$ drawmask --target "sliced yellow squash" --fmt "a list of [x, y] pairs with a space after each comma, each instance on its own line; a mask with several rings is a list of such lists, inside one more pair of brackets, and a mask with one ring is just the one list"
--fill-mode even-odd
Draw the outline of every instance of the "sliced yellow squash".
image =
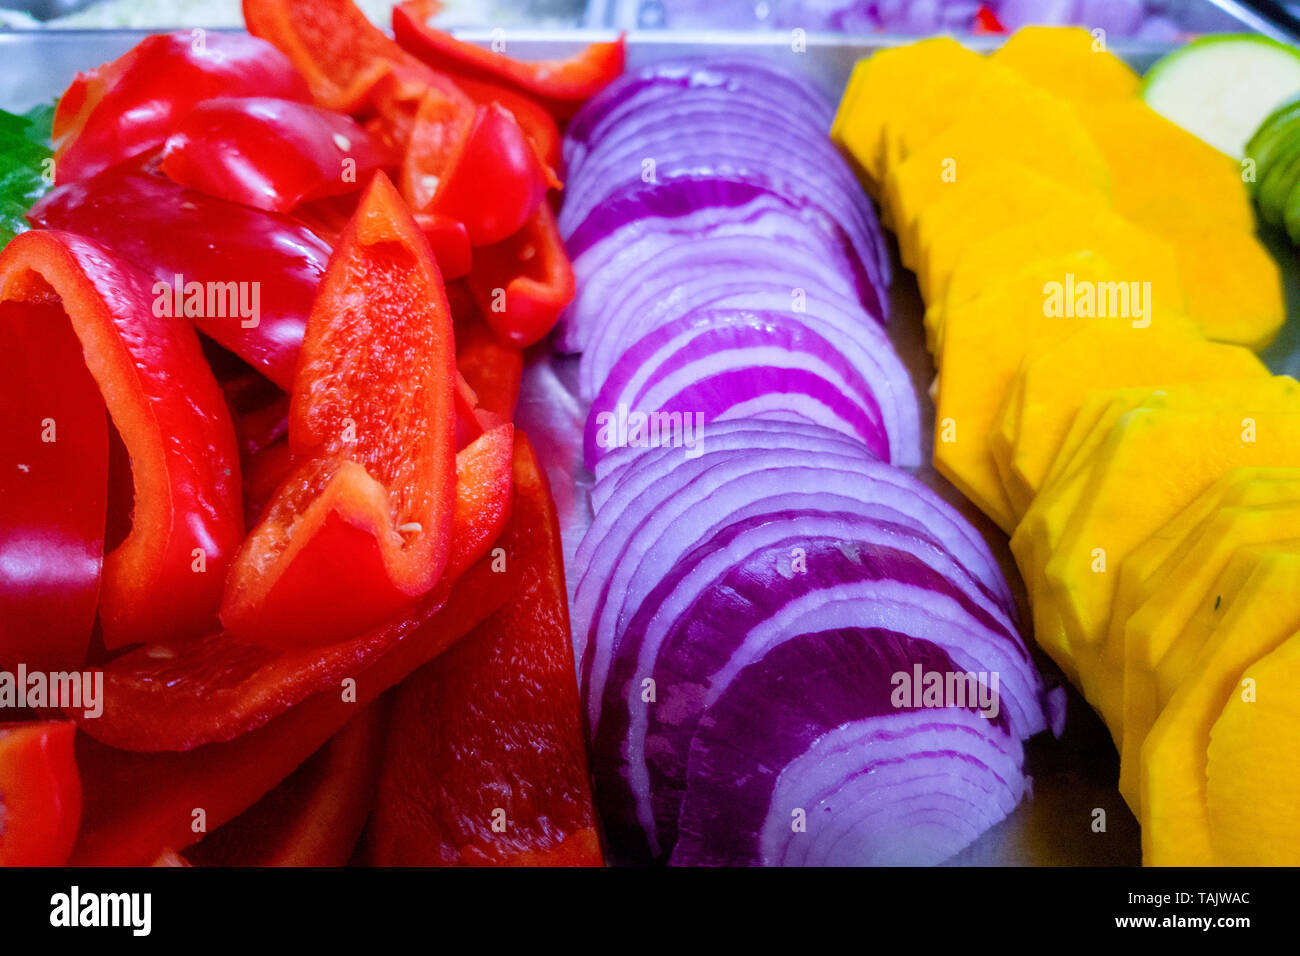
[[1206, 804], [1212, 847], [1216, 861], [1226, 866], [1300, 866], [1300, 693], [1300, 636], [1294, 634], [1244, 670], [1210, 732], [1206, 763]]
[[1031, 82], [1065, 99], [1085, 102], [1132, 101], [1139, 95], [1140, 79], [1137, 73], [1120, 59], [1106, 51], [1104, 44], [1082, 27], [1056, 27], [1026, 26], [1016, 31], [991, 55], [992, 59], [1018, 72]]
[[1019, 377], [1019, 402], [1011, 409], [1017, 419], [997, 425], [1013, 447], [1009, 479], [1016, 487], [1008, 496], [1021, 501], [1032, 500], [1087, 392], [1099, 389], [1154, 387], [1194, 382], [1268, 376], [1269, 371], [1248, 349], [1213, 343], [1176, 331], [1150, 329], [1143, 336], [1114, 330], [1099, 323], [1088, 326], [1026, 358]]
[[938, 37], [881, 51], [857, 63], [841, 100], [831, 131], [832, 139], [856, 159], [864, 175], [868, 192], [875, 198], [879, 197], [878, 185], [884, 176], [884, 128], [891, 120], [908, 115], [917, 86], [926, 86], [947, 74], [961, 75], [963, 70], [984, 68], [985, 59], [948, 37]]
[[[1300, 541], [1240, 550], [1223, 574], [1241, 583], [1214, 589], [1219, 599], [1218, 618], [1191, 673], [1160, 714], [1141, 748], [1140, 786], [1143, 860], [1149, 866], [1207, 866], [1219, 863], [1208, 805], [1207, 765], [1212, 732], [1250, 667], [1289, 638], [1300, 626]], [[1217, 748], [1220, 758], [1227, 740], [1242, 729], [1243, 715], [1235, 713], [1225, 727], [1225, 742]], [[1222, 787], [1234, 784], [1226, 778], [1215, 784], [1223, 807]], [[1265, 729], [1257, 726], [1250, 736]]]
[[[886, 169], [884, 201], [892, 216], [905, 264], [913, 264], [916, 245], [915, 221], [926, 207], [945, 195], [947, 189], [1001, 156], [1013, 156], [1016, 162], [1088, 195], [1109, 196], [1109, 172], [1106, 164], [1068, 102], [1022, 82], [992, 86], [986, 94], [972, 97], [966, 110], [949, 126], [923, 142], [914, 142], [905, 160]], [[1014, 178], [1006, 186], [1015, 187]]]
[[1046, 582], [1061, 608], [1086, 697], [1096, 700], [1094, 665], [1109, 624], [1117, 573], [1128, 555], [1227, 470], [1241, 466], [1300, 466], [1300, 385], [1288, 377], [1179, 385], [1156, 393], [1141, 406], [1124, 415], [1092, 459], [1087, 482], [1060, 540], [1047, 543]]

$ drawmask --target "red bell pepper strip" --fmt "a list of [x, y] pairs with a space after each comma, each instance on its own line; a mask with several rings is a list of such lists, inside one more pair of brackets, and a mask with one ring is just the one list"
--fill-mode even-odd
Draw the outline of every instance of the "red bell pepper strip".
[[621, 35], [617, 41], [591, 44], [575, 56], [565, 60], [524, 62], [458, 39], [449, 34], [429, 27], [425, 22], [427, 4], [407, 2], [393, 9], [393, 29], [397, 44], [427, 65], [452, 75], [509, 86], [534, 98], [560, 119], [569, 119], [581, 104], [622, 74], [625, 63], [625, 41]]
[[323, 278], [306, 331], [291, 400], [289, 445], [299, 465], [278, 491], [260, 524], [250, 533], [231, 567], [220, 617], [226, 630], [250, 640], [281, 647], [329, 644], [376, 625], [406, 607], [435, 585], [447, 559], [455, 484], [454, 339], [444, 287], [429, 245], [389, 180], [379, 172], [368, 189]]
[[[460, 310], [453, 304], [457, 350], [457, 368], [476, 395], [478, 408], [498, 416], [504, 420], [512, 420], [518, 400], [523, 366], [523, 355], [518, 347], [501, 344], [479, 316], [476, 311]], [[465, 291], [461, 285], [455, 290], [464, 296]]]
[[4, 449], [0, 470], [0, 663], [12, 668], [20, 662], [39, 670], [76, 670], [85, 659], [97, 611], [103, 562], [109, 466], [107, 418], [103, 398], [84, 361], [81, 343], [56, 302], [27, 301], [0, 304], [0, 335], [6, 345], [0, 351], [0, 448]]
[[472, 262], [472, 247], [464, 224], [448, 216], [426, 212], [415, 212], [415, 219], [429, 241], [445, 281], [463, 277], [469, 272]]
[[56, 866], [66, 863], [76, 841], [82, 808], [81, 782], [74, 756], [75, 725], [65, 720], [23, 723], [0, 723], [0, 867], [21, 866]]
[[[459, 577], [480, 558], [505, 529], [511, 506], [511, 465], [515, 434], [509, 424], [481, 437], [457, 456], [457, 480], [451, 553], [440, 584], [400, 619], [324, 648], [282, 651], [241, 642], [230, 634], [216, 633], [164, 653], [144, 648], [131, 651], [104, 665], [104, 713], [96, 719], [87, 719], [79, 712], [70, 712], [84, 732], [115, 748], [146, 751], [186, 750], [245, 734], [315, 694], [336, 691], [341, 680], [365, 668], [433, 616]], [[492, 595], [485, 602], [495, 608], [506, 598]]]
[[303, 224], [291, 218], [216, 199], [179, 186], [160, 175], [141, 171], [126, 163], [91, 179], [52, 189], [27, 215], [33, 225], [74, 232], [95, 240], [152, 277], [155, 294], [149, 304], [166, 314], [186, 316], [202, 331], [286, 390], [290, 387], [307, 317], [330, 255], [330, 246]]
[[243, 473], [243, 499], [246, 526], [252, 527], [260, 520], [275, 492], [292, 471], [292, 459], [286, 437], [267, 446], [248, 456], [242, 467]]
[[[73, 864], [128, 865], [150, 862], [165, 848], [184, 849], [201, 835], [194, 832], [195, 809], [202, 809], [210, 830], [239, 814], [291, 772], [371, 701], [436, 655], [443, 652], [504, 603], [516, 587], [525, 557], [534, 545], [511, 520], [500, 536], [474, 548], [481, 553], [494, 541], [501, 554], [484, 554], [444, 595], [423, 601], [422, 619], [384, 629], [395, 632], [380, 654], [365, 656], [352, 655], [346, 668], [320, 685], [321, 691], [262, 726], [225, 743], [215, 743], [189, 753], [131, 753], [102, 745], [83, 734], [78, 735], [78, 761], [86, 786], [82, 833], [72, 859]], [[539, 484], [530, 477], [541, 471], [525, 441], [516, 446], [513, 469], [521, 509], [530, 508], [525, 499]], [[339, 674], [356, 678], [356, 704], [344, 701], [339, 692]]]
[[382, 756], [387, 720], [387, 701], [381, 699], [370, 704], [288, 777], [244, 813], [210, 833], [185, 853], [189, 860], [198, 866], [344, 866], [349, 862], [372, 805]]
[[379, 113], [396, 130], [409, 123], [428, 87], [437, 86], [449, 97], [467, 106], [471, 103], [449, 80], [422, 64], [371, 23], [350, 0], [315, 0], [311, 4], [289, 0], [242, 0], [244, 19], [249, 33], [266, 40], [282, 51], [306, 80], [318, 105], [350, 114]]
[[104, 558], [100, 613], [104, 642], [109, 649], [140, 641], [165, 643], [209, 628], [220, 599], [223, 576], [243, 533], [239, 461], [233, 428], [224, 400], [200, 349], [196, 334], [187, 324], [156, 316], [146, 280], [92, 241], [66, 233], [33, 231], [17, 236], [0, 254], [0, 303], [29, 322], [50, 319], [48, 308], [22, 313], [30, 304], [49, 305], [52, 292], [82, 344], [84, 358], [130, 455], [135, 490], [132, 527], [125, 540]]
[[288, 396], [278, 387], [235, 356], [210, 342], [203, 341], [203, 349], [224, 396], [235, 427], [241, 456], [245, 459], [287, 435]]
[[197, 103], [220, 96], [270, 96], [306, 102], [311, 98], [306, 84], [286, 57], [265, 41], [246, 35], [199, 31], [184, 31], [147, 37], [119, 59], [77, 76], [59, 101], [53, 123], [56, 182], [63, 183], [89, 177], [128, 158], [156, 150]]
[[485, 319], [501, 341], [520, 347], [526, 347], [539, 341], [551, 331], [563, 310], [573, 299], [576, 288], [574, 274], [553, 214], [548, 205], [543, 202], [520, 231], [494, 246], [476, 249], [474, 263], [467, 278], [467, 283]]
[[543, 202], [550, 180], [549, 171], [511, 113], [497, 103], [466, 109], [432, 87], [421, 103], [410, 135], [402, 176], [403, 191], [414, 210], [447, 216], [464, 224], [470, 243], [475, 247], [498, 242], [515, 232]]
[[370, 832], [370, 858], [379, 865], [602, 865], [574, 667], [559, 527], [544, 474], [537, 472], [533, 489], [517, 486], [518, 500], [512, 521], [533, 544], [525, 556], [520, 586], [510, 601], [457, 644], [406, 679], [398, 690]]
[[497, 242], [515, 230], [531, 212], [548, 186], [557, 185], [551, 156], [558, 153], [558, 131], [525, 106], [526, 98], [497, 92], [480, 81], [469, 96], [454, 79], [418, 61], [370, 23], [349, 0], [325, 0], [307, 5], [287, 0], [243, 0], [247, 29], [281, 48], [306, 77], [320, 105], [382, 122], [380, 134], [407, 155], [402, 188], [416, 212], [445, 213], [464, 222], [473, 245]]
[[553, 115], [528, 96], [504, 85], [459, 76], [453, 81], [473, 102], [480, 105], [499, 104], [512, 114], [533, 147], [538, 157], [546, 166], [549, 186], [554, 189], [562, 188], [560, 177], [563, 165], [560, 131]]
[[266, 97], [217, 98], [197, 105], [167, 140], [161, 164], [162, 171], [175, 182], [205, 194], [271, 212], [288, 212], [304, 201], [361, 190], [378, 168], [395, 165], [395, 161], [353, 120], [345, 115], [300, 102]]

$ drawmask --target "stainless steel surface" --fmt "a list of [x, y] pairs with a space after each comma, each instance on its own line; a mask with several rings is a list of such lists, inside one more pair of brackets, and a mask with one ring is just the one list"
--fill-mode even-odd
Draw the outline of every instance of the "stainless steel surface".
[[[1182, 31], [1189, 34], [1240, 31], [1244, 30], [1262, 33], [1280, 39], [1296, 39], [1285, 27], [1274, 23], [1240, 0], [1166, 0], [1150, 5]], [[673, 28], [673, 23], [665, 12], [663, 0], [589, 0], [584, 25], [595, 28], [638, 29]], [[706, 8], [701, 3], [701, 11], [691, 26], [727, 26], [721, 4]], [[754, 31], [767, 31], [771, 27], [765, 22], [770, 10], [781, 1], [754, 0], [753, 6], [757, 11], [748, 29]], [[865, 38], [860, 35], [851, 38], [860, 41]]]
[[[635, 31], [628, 33], [628, 63], [632, 68], [667, 57], [727, 52], [775, 61], [814, 78], [830, 97], [837, 98], [855, 62], [879, 49], [916, 41], [916, 37], [889, 33], [855, 37], [836, 34], [809, 34], [804, 39], [803, 52], [796, 52], [788, 36], [766, 32], [756, 33]], [[0, 59], [5, 64], [0, 79], [0, 109], [24, 109], [59, 96], [75, 73], [116, 57], [147, 35], [148, 31], [126, 30], [0, 31]], [[567, 56], [593, 40], [616, 38], [617, 30], [503, 30], [506, 50], [527, 59]], [[1110, 48], [1141, 71], [1169, 48], [1163, 44], [1135, 41], [1115, 41]], [[494, 37], [492, 30], [457, 30], [457, 35], [486, 46]], [[996, 47], [998, 39], [990, 37], [968, 37], [962, 41], [974, 49], [986, 50]]]
[[[1028, 768], [1034, 782], [1034, 797], [951, 862], [955, 864], [1135, 865], [1141, 861], [1137, 825], [1116, 791], [1117, 757], [1107, 732], [1083, 701], [1071, 690], [1065, 735], [1059, 741], [1042, 734], [1028, 745]], [[629, 35], [629, 60], [632, 67], [670, 56], [724, 52], [774, 60], [814, 77], [831, 97], [838, 96], [855, 61], [878, 49], [913, 41], [915, 37], [809, 35], [806, 52], [794, 53], [786, 37], [761, 33], [746, 34], [638, 32]], [[0, 56], [5, 64], [0, 82], [0, 108], [23, 109], [57, 96], [76, 72], [119, 55], [145, 35], [138, 31], [39, 32], [0, 33]], [[922, 305], [911, 274], [897, 267], [890, 334], [912, 377], [929, 429], [935, 412], [926, 392], [934, 371], [924, 345], [921, 325]], [[506, 32], [507, 49], [525, 58], [562, 56], [595, 39], [608, 38], [614, 34], [589, 31]], [[971, 519], [990, 542], [1023, 602], [1024, 594], [1004, 536], [929, 467], [920, 475]], [[1119, 42], [1111, 44], [1112, 50], [1141, 70], [1166, 49], [1159, 45]], [[1274, 366], [1297, 365], [1294, 320], [1283, 337], [1291, 345], [1274, 349]], [[1043, 672], [1059, 682], [1056, 668], [1039, 654]], [[997, 42], [991, 38], [972, 38], [971, 46], [987, 49]], [[1287, 270], [1290, 293], [1296, 292], [1295, 269]], [[463, 35], [486, 43], [490, 34], [470, 32]], [[1098, 830], [1098, 811], [1104, 811], [1104, 829]]]

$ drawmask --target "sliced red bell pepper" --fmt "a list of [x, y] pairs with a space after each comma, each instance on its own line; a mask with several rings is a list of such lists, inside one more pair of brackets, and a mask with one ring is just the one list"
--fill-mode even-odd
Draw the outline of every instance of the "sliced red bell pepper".
[[484, 105], [496, 103], [508, 110], [514, 117], [532, 145], [536, 153], [547, 168], [549, 187], [556, 189], [562, 188], [561, 176], [563, 165], [560, 130], [552, 114], [530, 97], [505, 85], [459, 76], [453, 81], [475, 104]]
[[[281, 48], [306, 76], [320, 104], [364, 118], [369, 130], [378, 118], [376, 133], [406, 155], [402, 179], [404, 193], [417, 212], [441, 213], [464, 223], [472, 245], [491, 244], [507, 237], [529, 216], [549, 186], [559, 183], [546, 156], [557, 148], [558, 133], [544, 124], [516, 98], [517, 116], [503, 94], [481, 99], [492, 92], [479, 85], [480, 102], [467, 95], [452, 78], [421, 63], [383, 34], [348, 0], [324, 0], [311, 4], [297, 4], [284, 0], [244, 0], [244, 14], [249, 30]], [[526, 134], [520, 122], [529, 122], [531, 135]]]
[[460, 278], [467, 274], [472, 265], [472, 248], [465, 225], [449, 216], [426, 212], [415, 212], [415, 219], [430, 243], [444, 280]]
[[185, 853], [188, 860], [198, 866], [346, 866], [364, 827], [373, 802], [382, 757], [387, 719], [386, 699], [370, 703], [320, 749], [277, 786], [244, 813], [210, 833]]
[[34, 225], [74, 232], [96, 240], [152, 277], [155, 293], [149, 308], [188, 317], [200, 330], [262, 372], [284, 390], [290, 387], [307, 316], [330, 255], [330, 246], [299, 221], [206, 196], [127, 163], [88, 180], [54, 188], [27, 215]]
[[[132, 753], [105, 746], [80, 733], [78, 739], [78, 761], [86, 786], [82, 833], [71, 862], [80, 864], [129, 865], [153, 861], [164, 848], [183, 849], [202, 836], [194, 831], [195, 809], [202, 809], [209, 831], [240, 813], [280, 781], [358, 713], [358, 705], [367, 704], [430, 659], [450, 647], [505, 602], [516, 587], [524, 560], [534, 544], [511, 520], [495, 543], [501, 554], [484, 554], [443, 598], [425, 598], [423, 621], [400, 626], [380, 653], [364, 656], [353, 654], [342, 674], [355, 676], [356, 703], [345, 702], [339, 692], [339, 671], [319, 685], [321, 691], [262, 726], [225, 743], [214, 743], [189, 753]], [[527, 511], [540, 469], [525, 441], [517, 444], [513, 469], [521, 508]]]
[[249, 455], [243, 465], [243, 499], [246, 526], [252, 527], [260, 520], [275, 492], [292, 471], [292, 459], [288, 443], [285, 437]]
[[559, 526], [544, 475], [537, 472], [533, 489], [517, 486], [518, 500], [512, 522], [533, 544], [525, 556], [520, 586], [510, 601], [457, 644], [405, 680], [398, 688], [370, 834], [369, 857], [378, 865], [602, 865], [574, 667]]
[[289, 440], [297, 465], [241, 548], [231, 568], [221, 611], [223, 626], [233, 634], [274, 647], [330, 644], [383, 622], [434, 586], [448, 555], [455, 482], [454, 338], [443, 283], [428, 243], [388, 179], [380, 172], [364, 195], [354, 219], [341, 238], [314, 303], [300, 355], [290, 409]]
[[458, 39], [425, 24], [426, 4], [407, 2], [393, 9], [393, 29], [397, 44], [427, 65], [452, 75], [510, 86], [536, 99], [560, 119], [570, 118], [581, 104], [622, 74], [625, 63], [625, 41], [621, 35], [617, 41], [591, 44], [580, 53], [566, 60], [524, 62]]
[[1005, 29], [994, 11], [986, 5], [980, 5], [974, 20], [973, 34], [1000, 34], [1005, 33]]
[[337, 242], [339, 237], [354, 213], [359, 196], [355, 193], [304, 202], [294, 212], [292, 217], [303, 223], [332, 248]]
[[75, 725], [67, 721], [43, 721], [24, 723], [0, 723], [0, 867], [21, 866], [56, 866], [66, 863], [76, 841], [82, 810], [81, 782], [74, 754]]
[[516, 346], [502, 344], [478, 315], [470, 300], [470, 308], [457, 308], [456, 299], [469, 297], [462, 284], [448, 290], [454, 314], [458, 370], [475, 393], [478, 407], [507, 421], [513, 419], [519, 395], [523, 365], [522, 351]]
[[59, 102], [53, 122], [53, 136], [58, 145], [55, 155], [56, 182], [63, 183], [89, 177], [130, 157], [157, 150], [196, 104], [220, 96], [270, 96], [306, 102], [311, 98], [307, 85], [286, 57], [265, 41], [248, 35], [200, 31], [181, 31], [148, 37], [117, 60], [77, 76]]
[[40, 670], [76, 669], [85, 659], [97, 611], [103, 562], [109, 463], [107, 418], [103, 398], [86, 365], [81, 343], [56, 301], [0, 302], [0, 334], [5, 344], [0, 351], [0, 448], [5, 449], [0, 467], [0, 663], [12, 668], [21, 662]]
[[501, 341], [520, 347], [526, 347], [539, 341], [551, 331], [563, 310], [573, 299], [576, 288], [574, 274], [553, 213], [547, 204], [542, 203], [520, 231], [496, 245], [475, 250], [474, 262], [466, 281], [483, 316]]
[[209, 341], [203, 341], [203, 349], [224, 396], [234, 424], [241, 454], [243, 460], [287, 435], [288, 395], [272, 382], [232, 354]]
[[402, 180], [404, 194], [415, 210], [443, 215], [464, 224], [470, 243], [475, 247], [499, 242], [519, 229], [544, 200], [551, 176], [511, 112], [497, 103], [467, 109], [432, 87], [419, 107], [406, 152]]
[[304, 201], [361, 190], [378, 168], [395, 165], [395, 161], [350, 117], [309, 104], [267, 97], [217, 98], [197, 105], [166, 141], [160, 169], [173, 181], [211, 196], [273, 212], [288, 212]]
[[49, 306], [55, 302], [80, 339], [86, 363], [130, 456], [134, 485], [133, 525], [125, 540], [105, 557], [99, 616], [106, 646], [113, 648], [136, 642], [169, 642], [209, 628], [220, 598], [223, 575], [243, 534], [239, 459], [230, 415], [191, 326], [155, 315], [146, 279], [90, 240], [61, 232], [31, 231], [16, 237], [0, 254], [0, 303], [25, 321], [50, 320]]
[[[457, 479], [452, 550], [441, 582], [400, 619], [324, 648], [281, 651], [245, 643], [228, 634], [216, 633], [164, 653], [146, 648], [131, 651], [104, 665], [104, 713], [96, 719], [87, 719], [79, 712], [70, 712], [85, 732], [111, 746], [140, 751], [186, 750], [243, 735], [318, 692], [337, 692], [341, 680], [364, 669], [435, 614], [452, 589], [452, 584], [489, 549], [506, 526], [511, 506], [511, 464], [514, 445], [513, 427], [508, 424], [484, 435], [457, 456]], [[506, 596], [487, 595], [484, 603], [494, 609]]]
[[405, 112], [407, 121], [430, 86], [439, 86], [447, 96], [469, 102], [452, 84], [405, 51], [368, 20], [350, 0], [315, 0], [311, 4], [287, 0], [243, 0], [243, 13], [247, 31], [280, 49], [306, 79], [319, 106], [348, 113], [379, 112], [398, 126], [403, 120], [396, 114]]

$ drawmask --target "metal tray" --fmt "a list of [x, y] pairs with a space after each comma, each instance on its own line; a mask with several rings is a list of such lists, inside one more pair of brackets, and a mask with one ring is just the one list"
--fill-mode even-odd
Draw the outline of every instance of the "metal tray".
[[[1221, 32], [1259, 32], [1281, 39], [1288, 39], [1288, 28], [1294, 34], [1296, 3], [1282, 4], [1269, 0], [1251, 3], [1234, 0], [1165, 0], [1159, 13], [1187, 35]], [[644, 29], [662, 28], [675, 29], [674, 23], [666, 16], [662, 0], [589, 0], [583, 24], [591, 28]], [[691, 27], [724, 27], [728, 21], [725, 0], [693, 15]], [[748, 29], [760, 31], [772, 28], [767, 20], [774, 8], [780, 6], [780, 1], [759, 2], [749, 5], [753, 11], [753, 20]], [[734, 5], [730, 11], [732, 23], [736, 18]]]
[[[1043, 734], [1028, 744], [1028, 766], [1034, 793], [1011, 816], [949, 862], [956, 865], [1136, 865], [1140, 863], [1139, 827], [1117, 791], [1118, 760], [1107, 730], [1083, 700], [1070, 690], [1065, 734], [1059, 741]], [[809, 35], [805, 53], [793, 53], [786, 36], [767, 33], [734, 34], [683, 34], [661, 32], [634, 32], [628, 35], [629, 66], [634, 67], [666, 57], [723, 53], [776, 60], [815, 79], [831, 97], [838, 97], [855, 62], [878, 49], [914, 41], [916, 37]], [[0, 33], [0, 109], [23, 109], [58, 96], [76, 72], [118, 56], [147, 34], [140, 31], [40, 31]], [[890, 336], [911, 373], [921, 407], [923, 435], [932, 435], [934, 408], [926, 392], [935, 372], [924, 346], [921, 318], [923, 307], [912, 275], [896, 263]], [[1299, 368], [1296, 258], [1279, 237], [1272, 237], [1275, 251], [1285, 268], [1290, 319], [1279, 342], [1265, 355], [1274, 370], [1294, 373]], [[1024, 591], [1003, 534], [930, 467], [919, 469], [919, 476], [955, 505], [988, 538], [1024, 608]], [[610, 31], [507, 32], [508, 50], [526, 58], [563, 56], [594, 40], [613, 37]], [[531, 368], [520, 413], [525, 425], [556, 420], [551, 366], [540, 363]], [[1141, 71], [1168, 48], [1162, 45], [1116, 41], [1110, 49]], [[1039, 663], [1047, 679], [1064, 683], [1054, 665], [1039, 653]], [[547, 470], [575, 471], [573, 463], [552, 459]], [[568, 479], [580, 489], [589, 484], [589, 476], [569, 473]], [[568, 421], [580, 421], [581, 409], [569, 398]], [[993, 48], [996, 39], [970, 38], [975, 48]], [[486, 43], [491, 36], [485, 31], [459, 34]], [[577, 541], [565, 540], [566, 556], [571, 556]], [[1098, 829], [1098, 810], [1104, 811], [1104, 829]]]
[[[856, 61], [880, 49], [917, 41], [917, 36], [884, 33], [856, 36], [828, 33], [809, 33], [804, 39], [804, 52], [794, 53], [788, 35], [764, 31], [751, 32], [634, 30], [626, 33], [630, 69], [667, 57], [727, 53], [758, 57], [782, 63], [813, 78], [833, 100], [838, 98]], [[61, 30], [0, 30], [0, 109], [24, 109], [59, 96], [76, 72], [117, 57], [154, 30]], [[456, 30], [457, 36], [485, 46], [503, 34], [507, 50], [525, 58], [561, 57], [577, 51], [586, 43], [617, 38], [617, 29], [505, 30], [501, 32], [477, 30]], [[1109, 45], [1111, 50], [1141, 71], [1170, 48], [1166, 44], [1118, 39]], [[1001, 41], [994, 36], [961, 37], [963, 43], [976, 50], [991, 50]]]

